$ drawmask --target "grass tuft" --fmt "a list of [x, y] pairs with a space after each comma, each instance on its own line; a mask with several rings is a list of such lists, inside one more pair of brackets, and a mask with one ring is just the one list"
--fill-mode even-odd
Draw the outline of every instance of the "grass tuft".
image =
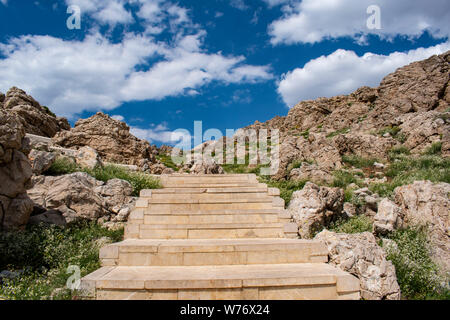
[[73, 162], [66, 158], [58, 158], [45, 174], [48, 175], [60, 175], [78, 172], [84, 172], [90, 175], [96, 179], [105, 182], [112, 179], [121, 179], [129, 182], [133, 188], [133, 196], [139, 196], [140, 191], [144, 189], [156, 189], [161, 188], [160, 181], [149, 175], [143, 173], [133, 172], [121, 167], [113, 165], [108, 165], [92, 169], [80, 167]]

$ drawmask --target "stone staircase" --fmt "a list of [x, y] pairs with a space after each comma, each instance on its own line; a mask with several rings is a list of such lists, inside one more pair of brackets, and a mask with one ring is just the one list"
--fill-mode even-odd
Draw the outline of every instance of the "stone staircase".
[[359, 299], [359, 279], [326, 263], [328, 259], [326, 246], [320, 242], [297, 239], [297, 229], [284, 210], [284, 202], [279, 196], [279, 190], [258, 182], [255, 175], [176, 175], [160, 176], [164, 188], [156, 190], [143, 190], [134, 210], [131, 214], [125, 230], [124, 242], [109, 245], [101, 249], [100, 256], [103, 267], [82, 279], [81, 288], [86, 297], [99, 300], [138, 299], [178, 299], [185, 300], [208, 299], [240, 300], [279, 299]]

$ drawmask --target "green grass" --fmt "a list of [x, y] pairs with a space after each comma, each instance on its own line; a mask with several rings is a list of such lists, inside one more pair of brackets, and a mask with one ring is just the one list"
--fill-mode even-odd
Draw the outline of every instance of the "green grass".
[[397, 126], [389, 126], [391, 127], [386, 127], [378, 131], [378, 133], [381, 137], [382, 136], [387, 133], [389, 133], [391, 137], [395, 138], [397, 140], [402, 143], [406, 141], [406, 137], [401, 133], [401, 128]]
[[401, 155], [396, 157], [387, 169], [385, 175], [390, 178], [390, 182], [378, 184], [373, 184], [369, 187], [371, 191], [377, 193], [382, 197], [390, 197], [396, 187], [412, 183], [415, 181], [425, 180], [429, 180], [432, 182], [445, 182], [450, 183], [450, 159], [445, 159], [441, 157], [428, 155], [417, 157]]
[[371, 219], [364, 215], [359, 215], [348, 219], [340, 219], [334, 222], [329, 225], [329, 230], [338, 233], [346, 233], [350, 234], [366, 232], [372, 232], [373, 225]]
[[169, 155], [158, 155], [157, 158], [160, 162], [164, 164], [167, 168], [170, 168], [174, 170], [175, 171], [179, 171], [179, 169], [175, 163], [173, 161], [171, 156]]
[[345, 189], [351, 184], [354, 183], [358, 185], [361, 185], [361, 180], [356, 176], [353, 173], [341, 170], [338, 170], [333, 173], [334, 177], [333, 184], [332, 182], [332, 187], [337, 187]]
[[433, 143], [429, 148], [428, 147], [424, 154], [427, 155], [440, 155], [442, 150], [442, 142], [435, 142], [437, 143]]
[[338, 130], [327, 135], [326, 137], [331, 139], [332, 138], [339, 135], [346, 134], [351, 130], [348, 128], [344, 128], [339, 130]]
[[262, 183], [266, 183], [269, 187], [278, 188], [280, 191], [280, 197], [284, 199], [286, 204], [287, 206], [291, 200], [293, 192], [300, 190], [302, 190], [305, 185], [307, 181], [276, 181], [271, 179], [267, 177], [260, 177], [259, 180]]
[[388, 260], [391, 260], [395, 266], [397, 278], [402, 294], [404, 298], [421, 300], [428, 299], [439, 299], [450, 300], [450, 290], [442, 285], [443, 282], [448, 284], [450, 279], [446, 279], [441, 275], [437, 266], [430, 258], [430, 245], [427, 239], [425, 228], [410, 228], [396, 231], [389, 236], [397, 245], [398, 249], [392, 248], [387, 248], [388, 254]]
[[68, 159], [66, 158], [58, 158], [45, 174], [48, 175], [59, 175], [68, 174], [76, 172], [84, 172], [90, 175], [96, 179], [105, 182], [112, 179], [121, 179], [129, 182], [133, 188], [133, 195], [137, 197], [142, 189], [156, 189], [161, 188], [160, 181], [153, 177], [142, 173], [130, 171], [124, 168], [118, 167], [120, 166], [109, 165], [92, 169], [80, 167]]
[[377, 160], [378, 159], [372, 158], [366, 158], [355, 155], [346, 155], [342, 156], [342, 161], [347, 164], [361, 169], [365, 168], [372, 167]]
[[55, 289], [63, 288], [53, 299], [71, 299], [77, 296], [77, 292], [66, 289], [66, 282], [73, 273], [67, 273], [67, 268], [71, 265], [78, 266], [82, 277], [100, 268], [98, 239], [105, 237], [111, 242], [117, 242], [123, 240], [123, 230], [111, 231], [105, 229], [94, 223], [81, 223], [64, 228], [53, 226], [32, 226], [21, 232], [0, 233], [0, 270], [18, 271], [22, 270], [22, 274], [17, 278], [9, 280], [4, 279], [0, 286], [0, 297], [9, 300], [44, 300], [49, 299]]
[[395, 160], [399, 155], [410, 155], [410, 151], [407, 147], [403, 146], [399, 146], [397, 147], [393, 147], [389, 152], [389, 156], [391, 160]]
[[46, 106], [41, 106], [44, 110], [44, 112], [53, 117], [56, 118], [56, 114], [55, 114]]

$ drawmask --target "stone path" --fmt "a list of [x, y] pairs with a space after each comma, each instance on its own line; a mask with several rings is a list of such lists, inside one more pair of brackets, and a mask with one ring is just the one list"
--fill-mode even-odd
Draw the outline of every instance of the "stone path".
[[255, 175], [170, 175], [161, 177], [163, 189], [142, 191], [135, 209], [131, 214], [125, 230], [125, 241], [101, 248], [100, 255], [103, 267], [82, 279], [82, 288], [86, 296], [96, 299], [250, 299], [359, 299], [359, 280], [351, 275], [327, 264], [327, 250], [322, 242], [296, 239], [296, 225], [291, 222], [284, 209], [284, 202], [279, 196], [279, 190], [258, 182]]

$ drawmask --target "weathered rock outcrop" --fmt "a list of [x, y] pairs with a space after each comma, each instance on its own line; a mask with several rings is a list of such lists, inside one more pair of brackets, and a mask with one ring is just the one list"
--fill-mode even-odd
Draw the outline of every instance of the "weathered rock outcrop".
[[125, 207], [131, 206], [135, 199], [131, 196], [133, 191], [132, 187], [128, 182], [117, 179], [110, 180], [106, 183], [97, 180], [85, 173], [77, 173], [70, 174], [56, 177], [48, 176], [37, 176], [32, 179], [32, 188], [28, 190], [28, 194], [35, 204], [35, 214], [41, 214], [50, 210], [59, 212], [64, 218], [67, 223], [83, 220], [95, 221], [103, 217], [107, 217], [102, 221], [107, 221], [115, 216]]
[[326, 243], [329, 253], [329, 263], [335, 265], [341, 269], [350, 273], [359, 278], [361, 286], [361, 298], [368, 300], [380, 300], [384, 299], [391, 300], [396, 300], [400, 299], [400, 289], [397, 280], [394, 266], [391, 261], [386, 260], [386, 254], [384, 250], [378, 246], [375, 238], [372, 234], [368, 232], [356, 234], [339, 234], [325, 230], [315, 237], [316, 240], [320, 240]]
[[298, 232], [301, 238], [311, 238], [315, 232], [341, 215], [343, 210], [344, 196], [343, 189], [335, 188], [320, 187], [312, 183], [308, 182], [302, 190], [294, 193], [288, 207], [288, 211], [298, 226]]
[[0, 229], [9, 230], [23, 228], [27, 223], [33, 208], [33, 204], [27, 195], [26, 190], [32, 174], [32, 168], [26, 156], [21, 150], [24, 143], [25, 131], [20, 120], [16, 115], [8, 113], [0, 109], [0, 206]]
[[432, 256], [435, 261], [448, 272], [450, 271], [450, 211], [450, 184], [446, 183], [433, 183], [429, 181], [417, 181], [412, 184], [396, 188], [395, 191], [395, 200], [401, 211], [401, 220], [403, 226], [412, 226], [423, 225], [427, 226], [429, 239], [432, 245]]
[[[257, 121], [244, 129], [278, 129], [280, 133], [280, 147], [279, 172], [272, 177], [277, 180], [289, 178], [287, 169], [292, 162], [314, 160], [319, 168], [327, 170], [339, 169], [341, 165], [341, 155], [354, 154], [364, 157], [386, 159], [391, 148], [405, 140], [405, 146], [415, 152], [421, 152], [435, 142], [442, 141], [442, 156], [450, 156], [450, 137], [448, 119], [448, 109], [450, 105], [450, 90], [448, 85], [450, 77], [450, 52], [408, 65], [385, 77], [378, 88], [362, 87], [351, 94], [300, 102], [291, 108], [286, 117], [277, 117], [263, 123]], [[379, 134], [382, 129], [389, 127], [400, 127], [401, 131], [397, 137], [392, 137], [387, 134], [383, 137]]]
[[157, 153], [156, 147], [151, 145], [146, 141], [138, 139], [130, 133], [130, 128], [123, 122], [114, 119], [103, 113], [100, 112], [89, 118], [79, 120], [71, 130], [58, 133], [53, 139], [54, 143], [63, 147], [70, 148], [79, 148], [88, 146], [96, 150], [100, 155], [103, 161], [124, 164], [138, 165], [141, 160], [146, 159], [152, 162], [156, 162], [154, 154]]
[[18, 116], [24, 128], [26, 133], [49, 137], [53, 137], [58, 132], [62, 130], [69, 130], [70, 126], [67, 119], [58, 117], [51, 113], [46, 107], [42, 107], [34, 98], [26, 94], [26, 92], [13, 86], [7, 93], [3, 102], [3, 109]]

